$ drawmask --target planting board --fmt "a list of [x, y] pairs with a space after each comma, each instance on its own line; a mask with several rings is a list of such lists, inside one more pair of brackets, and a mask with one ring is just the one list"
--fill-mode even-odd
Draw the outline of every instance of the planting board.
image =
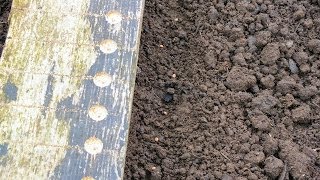
[[127, 144], [127, 140], [133, 93], [144, 0], [42, 0], [14, 0], [10, 16], [10, 25], [6, 42], [0, 62], [0, 179], [122, 179]]

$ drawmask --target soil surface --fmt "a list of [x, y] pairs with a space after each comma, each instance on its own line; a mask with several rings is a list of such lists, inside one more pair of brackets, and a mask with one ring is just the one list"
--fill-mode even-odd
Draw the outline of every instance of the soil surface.
[[[174, 179], [200, 180], [220, 179], [224, 180], [293, 179], [320, 179], [320, 19], [320, 1], [316, 0], [301, 1], [293, 0], [209, 0], [146, 0], [146, 2], [137, 78], [125, 172], [125, 179], [167, 180]], [[7, 20], [11, 2], [7, 0], [0, 0], [0, 54], [3, 46], [8, 25]]]
[[136, 179], [164, 180], [177, 179], [198, 180], [220, 179], [224, 180], [293, 179], [320, 179], [320, 55], [320, 1], [314, 0], [299, 1], [293, 0], [146, 0], [143, 28], [134, 101], [125, 171], [127, 180]]
[[3, 48], [3, 46], [5, 42], [6, 36], [8, 29], [8, 17], [9, 15], [12, 2], [12, 0], [0, 0], [0, 56], [1, 56]]

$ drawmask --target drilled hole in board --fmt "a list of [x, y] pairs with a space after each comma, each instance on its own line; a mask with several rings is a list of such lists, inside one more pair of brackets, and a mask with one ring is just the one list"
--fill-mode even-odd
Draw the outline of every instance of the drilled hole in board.
[[95, 137], [90, 137], [90, 138], [86, 140], [84, 144], [84, 148], [89, 154], [94, 155], [101, 153], [103, 149], [103, 144], [101, 140]]
[[90, 176], [85, 176], [87, 177], [84, 177], [80, 180], [96, 180], [94, 178]]
[[102, 43], [101, 41], [99, 46], [101, 51], [106, 54], [110, 54], [116, 51], [118, 47], [117, 48], [117, 43], [115, 41], [108, 39], [107, 40], [103, 40]]
[[99, 87], [105, 87], [111, 84], [112, 80], [112, 79], [111, 75], [110, 75], [105, 72], [99, 72], [94, 76], [93, 80], [94, 84]]
[[113, 10], [111, 11], [110, 11], [106, 14], [105, 18], [106, 16], [106, 21], [109, 23], [114, 25], [115, 24], [119, 24], [122, 20], [122, 16], [120, 12]]
[[96, 121], [101, 121], [107, 117], [108, 113], [107, 109], [103, 106], [99, 105], [95, 105], [90, 108], [88, 113], [90, 118]]

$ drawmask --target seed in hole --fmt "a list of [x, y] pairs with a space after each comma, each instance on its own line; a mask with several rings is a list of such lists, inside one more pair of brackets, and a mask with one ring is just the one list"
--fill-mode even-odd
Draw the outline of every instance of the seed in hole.
[[113, 10], [109, 12], [106, 14], [106, 21], [111, 24], [119, 24], [121, 22], [122, 18], [122, 17], [121, 13], [115, 10]]
[[90, 176], [85, 176], [87, 177], [84, 177], [80, 180], [96, 180], [94, 178]]
[[95, 137], [90, 137], [90, 138], [86, 140], [84, 144], [84, 148], [89, 154], [94, 155], [95, 155], [102, 152], [103, 148], [103, 144], [101, 140]]
[[105, 72], [99, 72], [94, 76], [93, 80], [94, 84], [99, 87], [105, 87], [111, 84], [112, 80], [112, 77], [108, 74]]
[[106, 118], [108, 114], [107, 109], [103, 106], [99, 105], [95, 105], [90, 108], [88, 113], [90, 118], [96, 121], [100, 121]]
[[106, 54], [110, 54], [116, 51], [118, 47], [117, 48], [117, 43], [114, 41], [110, 39], [106, 39], [108, 40], [103, 40], [102, 43], [101, 41], [99, 46], [101, 51]]
[[158, 142], [159, 140], [159, 138], [157, 137], [155, 137], [155, 141]]

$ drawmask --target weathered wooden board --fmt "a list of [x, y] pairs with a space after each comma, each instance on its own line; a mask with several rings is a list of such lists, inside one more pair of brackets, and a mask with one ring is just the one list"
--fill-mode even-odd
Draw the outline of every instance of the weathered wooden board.
[[0, 179], [112, 179], [122, 179], [123, 172], [129, 124], [137, 60], [144, 0], [14, 0], [10, 17], [10, 26], [6, 43], [0, 62]]

